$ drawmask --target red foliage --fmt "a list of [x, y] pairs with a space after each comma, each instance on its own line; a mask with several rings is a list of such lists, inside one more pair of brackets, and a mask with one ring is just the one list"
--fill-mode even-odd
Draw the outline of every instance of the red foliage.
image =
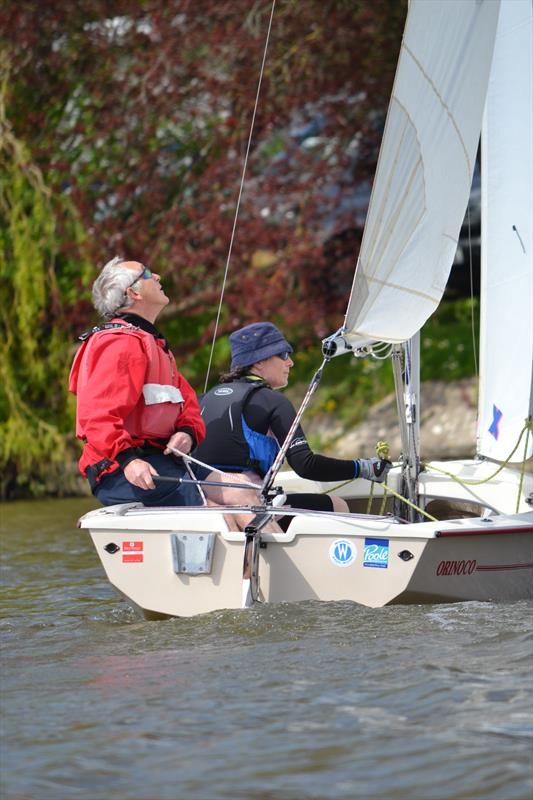
[[[12, 63], [9, 116], [17, 135], [27, 143], [54, 191], [70, 193], [89, 236], [94, 261], [101, 264], [117, 253], [143, 260], [173, 283], [174, 309], [186, 316], [202, 314], [214, 320], [226, 264], [271, 7], [270, 0], [86, 0], [67, 4], [59, 0], [12, 0], [3, 5], [0, 29]], [[405, 16], [405, 1], [389, 0], [277, 0], [224, 299], [226, 328], [254, 319], [276, 318], [301, 336], [326, 334], [341, 323], [349, 291], [364, 214], [365, 183], [373, 172]], [[253, 256], [260, 251], [271, 254], [269, 262], [258, 266]], [[294, 131], [315, 126], [315, 138]], [[363, 200], [354, 204], [359, 186]]]

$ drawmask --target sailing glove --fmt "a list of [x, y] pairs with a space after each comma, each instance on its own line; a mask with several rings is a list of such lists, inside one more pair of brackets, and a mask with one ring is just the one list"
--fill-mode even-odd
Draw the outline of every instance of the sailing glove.
[[380, 459], [376, 457], [373, 457], [369, 459], [356, 459], [354, 463], [356, 464], [356, 473], [355, 477], [361, 478], [376, 482], [381, 483], [385, 480], [389, 471], [393, 466], [391, 461], [384, 459]]

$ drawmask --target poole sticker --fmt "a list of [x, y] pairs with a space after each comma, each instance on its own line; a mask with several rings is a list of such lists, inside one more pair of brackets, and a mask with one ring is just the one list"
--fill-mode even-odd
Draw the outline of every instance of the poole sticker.
[[357, 552], [355, 545], [351, 542], [343, 539], [338, 539], [332, 543], [329, 549], [329, 557], [333, 564], [340, 567], [346, 567], [351, 565], [356, 560]]
[[365, 538], [363, 567], [384, 568], [388, 568], [389, 540], [385, 539]]

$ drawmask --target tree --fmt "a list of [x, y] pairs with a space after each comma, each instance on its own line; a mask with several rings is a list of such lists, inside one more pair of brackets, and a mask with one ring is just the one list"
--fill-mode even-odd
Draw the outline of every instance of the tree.
[[[66, 395], [66, 375], [76, 336], [94, 320], [88, 290], [95, 268], [117, 253], [139, 259], [161, 273], [175, 299], [164, 322], [165, 332], [178, 350], [186, 371], [198, 384], [205, 369], [230, 244], [271, 9], [271, 0], [84, 0], [66, 4], [58, 0], [8, 0], [2, 5], [0, 35], [4, 54], [1, 133], [2, 283], [5, 370], [0, 398], [0, 462], [4, 465], [5, 485], [45, 481], [44, 454], [55, 453], [58, 465], [65, 456], [65, 435], [72, 425], [72, 407]], [[349, 292], [366, 205], [369, 179], [373, 174], [406, 11], [406, 0], [278, 0], [274, 14], [227, 280], [218, 335], [248, 321], [268, 318], [280, 324], [299, 348], [338, 328]], [[224, 358], [226, 345], [221, 341], [215, 357]]]
[[[18, 135], [26, 142], [52, 189], [69, 193], [90, 236], [93, 259], [101, 263], [116, 251], [146, 260], [174, 284], [174, 314], [199, 317], [209, 336], [225, 265], [271, 6], [270, 0], [173, 0], [164, 3], [101, 0], [72, 4], [27, 1], [10, 5], [4, 30], [12, 46], [15, 82], [9, 114]], [[351, 281], [357, 236], [350, 236], [348, 251], [338, 233], [360, 231], [364, 207], [356, 220], [353, 210], [328, 221], [347, 195], [372, 174], [399, 46], [406, 4], [390, 0], [356, 2], [345, 0], [280, 0], [275, 10], [225, 301], [224, 325], [262, 316], [275, 316], [282, 302], [289, 318], [309, 335], [322, 335], [338, 322]], [[315, 125], [318, 135], [304, 139], [298, 130]], [[309, 305], [315, 306], [313, 325], [309, 323]]]
[[[8, 63], [2, 60], [0, 68], [0, 235], [2, 242], [0, 261], [0, 302], [2, 335], [0, 339], [0, 496], [16, 494], [18, 490], [36, 492], [50, 477], [55, 479], [54, 487], [64, 485], [65, 462], [72, 459], [72, 453], [67, 455], [73, 416], [65, 389], [72, 349], [69, 343], [68, 326], [61, 310], [66, 304], [75, 305], [73, 294], [74, 279], [66, 286], [65, 277], [69, 273], [78, 280], [86, 272], [87, 262], [73, 262], [64, 254], [60, 257], [56, 243], [59, 231], [55, 218], [61, 215], [64, 231], [73, 243], [82, 244], [83, 234], [75, 214], [64, 197], [53, 201], [40, 170], [31, 160], [26, 148], [14, 135], [5, 117], [5, 97], [8, 74]], [[61, 267], [63, 281], [56, 279], [57, 267]]]

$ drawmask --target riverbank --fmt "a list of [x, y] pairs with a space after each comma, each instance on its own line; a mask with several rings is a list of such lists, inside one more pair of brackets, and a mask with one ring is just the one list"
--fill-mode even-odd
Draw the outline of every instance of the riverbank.
[[[452, 382], [434, 381], [424, 382], [421, 386], [421, 456], [422, 460], [439, 459], [472, 458], [475, 454], [477, 399], [477, 382], [473, 377]], [[370, 409], [366, 419], [352, 429], [348, 429], [335, 413], [321, 413], [304, 418], [303, 427], [313, 448], [318, 452], [343, 458], [373, 455], [377, 441], [387, 441], [390, 446], [391, 457], [394, 461], [400, 457], [401, 447], [395, 396], [389, 395]], [[69, 482], [74, 488], [74, 493], [89, 494], [86, 481], [77, 477], [75, 467], [69, 468]]]
[[[450, 382], [436, 381], [424, 382], [421, 386], [420, 421], [421, 456], [422, 460], [468, 458], [475, 456], [476, 443], [477, 381], [473, 377]], [[397, 459], [401, 451], [401, 444], [395, 395], [391, 394], [370, 409], [365, 420], [348, 431], [333, 415], [320, 414], [304, 423], [304, 428], [314, 448], [326, 454], [349, 458], [373, 454], [377, 441], [388, 441], [392, 459]]]
[[[420, 424], [421, 461], [446, 459], [473, 458], [476, 450], [477, 381], [473, 378], [465, 378], [454, 381], [428, 381], [421, 384]], [[401, 452], [401, 447], [395, 396], [391, 394], [369, 409], [366, 419], [353, 427], [348, 427], [335, 411], [311, 413], [304, 417], [303, 427], [313, 449], [323, 454], [343, 458], [366, 457], [373, 455], [377, 441], [388, 441], [392, 460], [397, 460]], [[10, 499], [22, 499], [34, 496], [47, 497], [90, 496], [87, 481], [79, 475], [74, 446], [72, 460], [58, 473], [57, 469], [50, 469], [46, 483], [37, 494], [21, 486]], [[301, 399], [299, 391], [297, 386], [288, 392], [297, 408]], [[526, 465], [527, 472], [533, 472], [533, 458]]]

